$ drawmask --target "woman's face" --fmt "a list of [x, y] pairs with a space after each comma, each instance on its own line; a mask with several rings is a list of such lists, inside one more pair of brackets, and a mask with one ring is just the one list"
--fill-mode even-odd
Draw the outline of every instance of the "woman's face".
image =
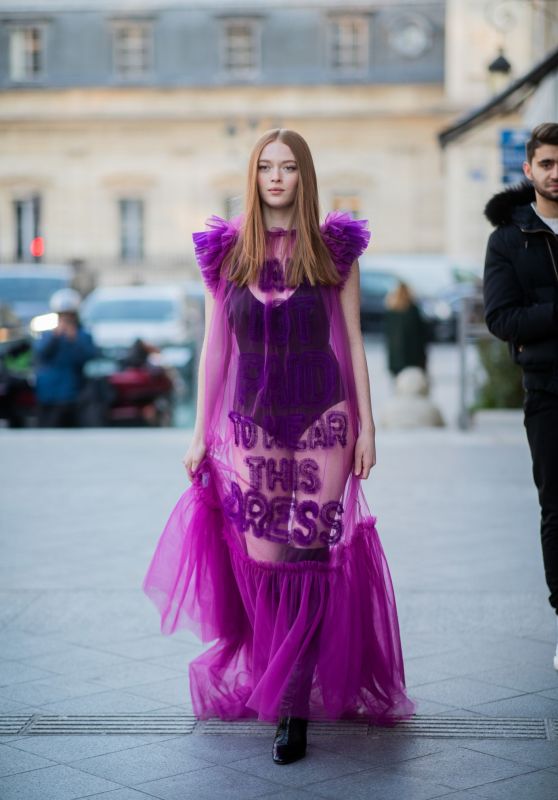
[[257, 179], [259, 194], [262, 203], [274, 209], [286, 209], [294, 204], [299, 177], [298, 167], [292, 151], [285, 143], [277, 140], [269, 143], [263, 148], [258, 161], [258, 175]]

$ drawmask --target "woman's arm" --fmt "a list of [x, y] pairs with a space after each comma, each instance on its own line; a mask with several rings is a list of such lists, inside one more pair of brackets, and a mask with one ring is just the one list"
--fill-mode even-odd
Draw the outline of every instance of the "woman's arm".
[[205, 292], [205, 320], [204, 337], [198, 365], [196, 419], [192, 441], [183, 460], [184, 465], [192, 481], [195, 472], [206, 452], [205, 437], [205, 366], [208, 335], [214, 308], [214, 299], [210, 291], [206, 287]]
[[356, 390], [359, 422], [360, 428], [355, 447], [354, 466], [355, 475], [363, 479], [367, 478], [371, 468], [376, 464], [375, 441], [375, 427], [373, 419], [371, 401], [369, 377], [360, 324], [360, 295], [359, 264], [356, 260], [352, 266], [348, 277], [340, 294], [341, 305], [347, 329]]

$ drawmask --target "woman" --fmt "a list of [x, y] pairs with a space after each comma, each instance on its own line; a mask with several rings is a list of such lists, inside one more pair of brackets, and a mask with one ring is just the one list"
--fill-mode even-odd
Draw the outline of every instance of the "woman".
[[197, 717], [250, 718], [279, 722], [273, 746], [273, 761], [284, 765], [305, 756], [307, 720], [347, 717], [388, 724], [413, 714], [413, 703], [406, 697], [396, 609], [388, 568], [360, 484], [375, 463], [374, 431], [367, 369], [359, 324], [359, 278], [357, 257], [366, 247], [370, 236], [363, 223], [341, 213], [330, 213], [320, 229], [316, 175], [307, 143], [294, 131], [278, 129], [266, 133], [256, 144], [250, 158], [245, 216], [229, 222], [213, 216], [206, 231], [194, 234], [196, 254], [206, 286], [206, 333], [200, 359], [197, 416], [193, 439], [183, 462], [194, 485], [181, 496], [164, 530], [144, 582], [144, 589], [160, 609], [164, 634], [188, 625], [205, 640], [218, 642], [190, 665], [190, 688]]
[[394, 377], [405, 368], [413, 366], [426, 370], [426, 347], [428, 339], [428, 332], [426, 323], [421, 314], [406, 283], [400, 281], [397, 286], [386, 298], [385, 333], [389, 370]]

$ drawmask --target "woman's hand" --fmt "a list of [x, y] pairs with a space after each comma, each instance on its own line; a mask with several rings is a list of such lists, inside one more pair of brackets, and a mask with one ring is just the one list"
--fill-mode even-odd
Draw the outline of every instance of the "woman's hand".
[[206, 452], [206, 446], [202, 438], [194, 438], [183, 459], [183, 463], [188, 474], [190, 481], [193, 481], [194, 475]]
[[354, 455], [354, 474], [362, 480], [368, 479], [371, 468], [376, 464], [375, 435], [375, 431], [361, 431], [356, 441]]

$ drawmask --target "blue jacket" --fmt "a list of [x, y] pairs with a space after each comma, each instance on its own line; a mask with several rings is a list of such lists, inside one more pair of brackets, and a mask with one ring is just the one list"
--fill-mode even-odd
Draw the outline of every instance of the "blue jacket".
[[44, 333], [41, 338], [33, 343], [33, 350], [37, 361], [36, 376], [36, 393], [38, 402], [42, 404], [47, 403], [58, 404], [76, 401], [83, 383], [82, 368], [85, 363], [98, 355], [98, 350], [91, 335], [80, 326], [76, 337], [73, 341], [64, 335], [57, 336], [51, 331]]

